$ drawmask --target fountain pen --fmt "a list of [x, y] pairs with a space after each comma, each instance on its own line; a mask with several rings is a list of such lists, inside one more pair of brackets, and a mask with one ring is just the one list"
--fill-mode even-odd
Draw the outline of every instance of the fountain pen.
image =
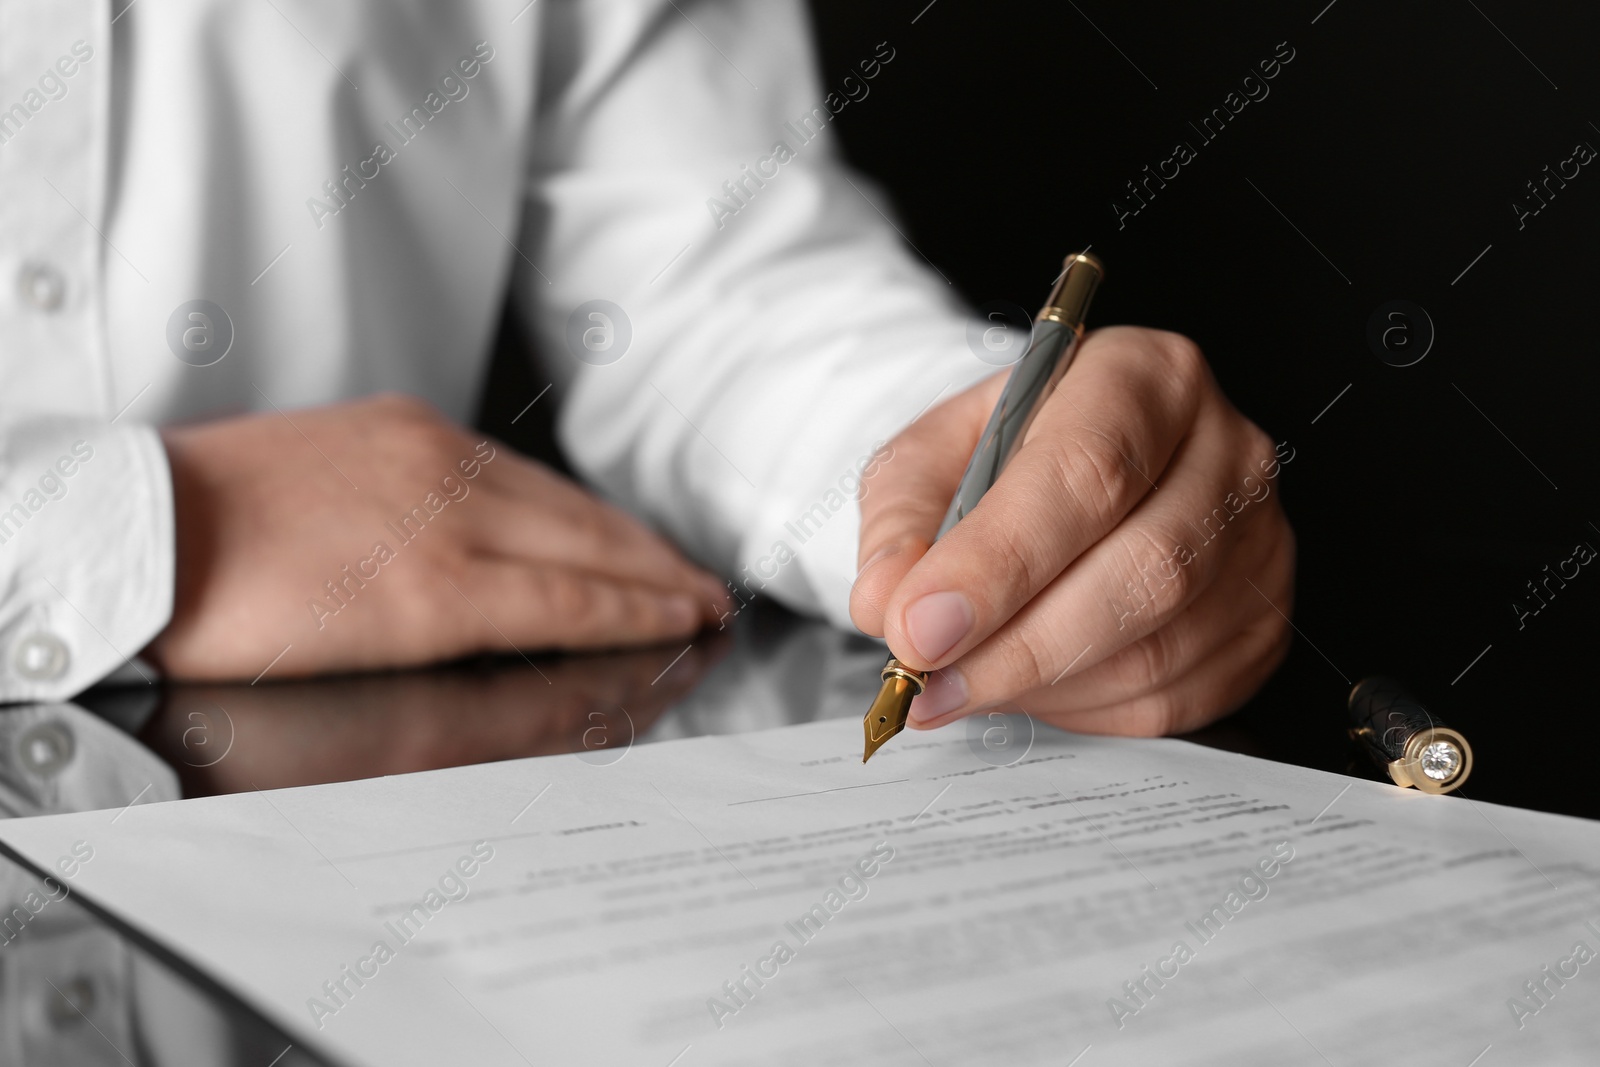
[[[1021, 445], [1031, 423], [1071, 363], [1082, 336], [1088, 307], [1104, 275], [1104, 265], [1084, 251], [1067, 257], [1064, 268], [1042, 310], [1036, 316], [1029, 348], [1015, 365], [973, 453], [935, 538], [943, 536], [977, 505]], [[913, 698], [923, 691], [927, 683], [926, 673], [911, 668], [891, 655], [880, 673], [882, 686], [864, 717], [864, 763], [892, 737], [904, 729]]]

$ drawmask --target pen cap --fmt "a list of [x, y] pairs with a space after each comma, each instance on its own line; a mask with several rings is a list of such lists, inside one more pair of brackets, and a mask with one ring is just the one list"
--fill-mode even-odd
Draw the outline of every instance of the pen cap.
[[1095, 257], [1084, 251], [1066, 257], [1063, 272], [1037, 318], [1040, 322], [1059, 322], [1075, 329], [1081, 328], [1085, 320], [1088, 308], [1105, 273], [1104, 265]]
[[1394, 679], [1374, 676], [1358, 683], [1349, 695], [1350, 734], [1360, 742], [1374, 761], [1385, 768], [1396, 785], [1415, 787], [1427, 793], [1445, 793], [1463, 784], [1471, 770], [1472, 753], [1464, 737], [1438, 720]]

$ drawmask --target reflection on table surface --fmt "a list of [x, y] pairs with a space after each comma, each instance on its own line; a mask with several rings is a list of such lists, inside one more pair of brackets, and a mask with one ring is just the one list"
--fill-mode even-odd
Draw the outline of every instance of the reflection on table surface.
[[268, 685], [190, 685], [169, 687], [136, 724], [136, 738], [176, 773], [184, 796], [274, 788], [403, 773], [450, 766], [572, 752], [597, 763], [623, 759], [633, 743], [768, 728], [835, 714], [860, 714], [876, 687], [883, 646], [772, 610], [733, 628], [701, 634], [692, 644], [569, 656], [497, 657], [422, 671], [383, 673]]
[[[292, 1047], [287, 1037], [191, 968], [108, 923], [71, 891], [70, 868], [37, 873], [0, 857], [0, 1065], [26, 1067], [91, 1067], [126, 1064], [276, 1064], [291, 1067], [323, 1063]], [[71, 703], [11, 708], [0, 712], [0, 817], [23, 817], [62, 811], [107, 809], [107, 820], [114, 820], [131, 800], [175, 799], [179, 778], [161, 759], [112, 723]], [[92, 847], [84, 843], [83, 859], [92, 862]]]
[[[259, 685], [185, 685], [94, 691], [77, 702], [0, 708], [0, 818], [103, 809], [111, 821], [129, 806], [225, 792], [295, 786], [566, 752], [600, 763], [624, 759], [634, 743], [767, 728], [825, 716], [858, 714], [876, 689], [883, 646], [769, 608], [748, 608], [727, 630], [702, 634], [690, 645], [569, 656], [501, 657], [414, 671]], [[0, 857], [0, 1065], [84, 1067], [102, 1064], [189, 1064], [291, 1067], [321, 1063], [206, 977], [87, 905], [60, 873], [31, 871]]]
[[[263, 684], [192, 684], [101, 689], [68, 703], [0, 708], [0, 817], [105, 809], [221, 793], [290, 787], [569, 752], [595, 764], [623, 760], [635, 744], [701, 735], [743, 732], [861, 713], [877, 690], [883, 645], [759, 604], [721, 631], [707, 631], [686, 645], [569, 655], [493, 657], [418, 670]], [[1189, 738], [1229, 749], [1282, 758], [1236, 720], [1226, 720]]]

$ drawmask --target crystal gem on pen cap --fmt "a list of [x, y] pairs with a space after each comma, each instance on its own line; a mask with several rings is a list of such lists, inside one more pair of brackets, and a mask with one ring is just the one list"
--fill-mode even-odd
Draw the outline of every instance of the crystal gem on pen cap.
[[1472, 773], [1473, 750], [1461, 732], [1445, 725], [1393, 678], [1369, 677], [1357, 684], [1350, 693], [1351, 736], [1360, 742], [1374, 762], [1385, 769], [1393, 782], [1403, 787], [1411, 787], [1427, 793], [1447, 793], [1459, 788]]
[[1419, 758], [1419, 765], [1424, 774], [1433, 780], [1443, 782], [1452, 777], [1461, 766], [1461, 752], [1453, 743], [1446, 741], [1433, 741], [1424, 747]]
[[1411, 734], [1404, 742], [1401, 754], [1387, 765], [1391, 778], [1398, 785], [1414, 787], [1424, 792], [1443, 793], [1452, 791], [1460, 786], [1470, 774], [1472, 763], [1471, 748], [1460, 733], [1435, 721]]

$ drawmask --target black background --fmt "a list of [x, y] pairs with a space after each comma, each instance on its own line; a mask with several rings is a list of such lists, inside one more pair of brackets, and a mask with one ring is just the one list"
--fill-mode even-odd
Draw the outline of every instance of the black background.
[[[1392, 673], [1474, 743], [1478, 761], [1468, 795], [1600, 817], [1585, 763], [1565, 763], [1599, 741], [1589, 686], [1600, 565], [1587, 566], [1519, 629], [1513, 601], [1537, 608], [1525, 590], [1585, 541], [1600, 548], [1594, 462], [1596, 354], [1592, 336], [1600, 159], [1586, 167], [1520, 228], [1511, 204], [1582, 141], [1600, 147], [1596, 15], [1575, 5], [1547, 8], [1489, 0], [1131, 5], [1030, 0], [813, 0], [824, 87], [832, 90], [885, 40], [897, 54], [830, 126], [847, 158], [882, 186], [908, 239], [974, 304], [998, 299], [1036, 308], [1067, 252], [1091, 245], [1109, 266], [1093, 319], [1174, 329], [1199, 341], [1233, 403], [1296, 453], [1277, 485], [1299, 539], [1295, 643], [1288, 662], [1234, 723], [1257, 734], [1270, 754], [1343, 770], [1344, 699], [1350, 684], [1370, 673]], [[1437, 337], [1421, 363], [1393, 368], [1368, 347], [1367, 321], [1381, 305], [1403, 298], [1427, 310]], [[1191, 129], [1283, 43], [1295, 56], [1209, 144]], [[1111, 203], [1184, 140], [1198, 155], [1121, 228]]]
[[[1513, 600], [1535, 607], [1524, 586], [1569, 556], [1580, 540], [1600, 547], [1594, 457], [1596, 239], [1600, 232], [1600, 160], [1586, 167], [1520, 229], [1511, 203], [1583, 141], [1599, 146], [1595, 16], [1577, 5], [1531, 7], [1490, 0], [1406, 3], [1079, 4], [1027, 0], [816, 1], [824, 85], [831, 89], [884, 39], [897, 56], [834, 123], [847, 156], [891, 193], [907, 236], [971, 300], [1037, 305], [1066, 252], [1089, 244], [1109, 265], [1094, 317], [1179, 330], [1200, 342], [1233, 402], [1296, 453], [1279, 482], [1300, 546], [1296, 620], [1301, 635], [1279, 676], [1245, 713], [1250, 725], [1297, 737], [1340, 718], [1348, 679], [1392, 672], [1476, 743], [1478, 762], [1469, 795], [1554, 808], [1592, 812], [1588, 774], [1563, 773], [1560, 758], [1598, 740], [1588, 689], [1600, 566], [1586, 567], [1519, 630]], [[1365, 341], [1368, 316], [1395, 298], [1426, 308], [1438, 336], [1425, 360], [1403, 369], [1382, 363]], [[1286, 40], [1296, 57], [1208, 144], [1190, 129]], [[1184, 140], [1198, 156], [1120, 227], [1111, 203]]]

